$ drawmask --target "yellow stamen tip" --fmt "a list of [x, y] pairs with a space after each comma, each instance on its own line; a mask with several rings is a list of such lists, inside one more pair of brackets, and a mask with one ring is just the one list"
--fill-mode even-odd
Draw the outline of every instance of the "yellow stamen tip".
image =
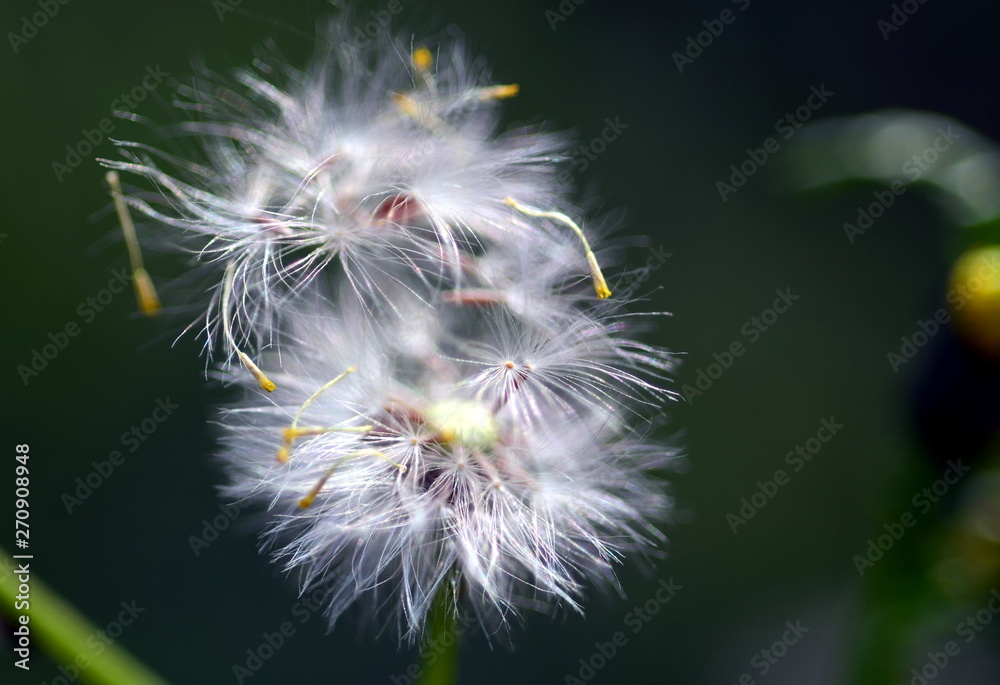
[[113, 201], [128, 251], [137, 301], [141, 311], [148, 317], [156, 316], [162, 308], [151, 278], [143, 266], [141, 251], [129, 210], [125, 202], [118, 172], [111, 170], [106, 173], [105, 178], [110, 188]]
[[554, 211], [545, 211], [533, 208], [519, 203], [509, 196], [504, 199], [505, 204], [526, 215], [551, 219], [562, 223], [575, 232], [584, 247], [588, 263], [594, 283], [595, 290], [599, 299], [606, 299], [610, 297], [611, 293], [595, 256], [581, 228], [569, 217], [563, 213]]
[[340, 430], [349, 430], [347, 429], [328, 428], [320, 426], [309, 426], [299, 427], [293, 426], [282, 430], [285, 442], [290, 445], [295, 440], [301, 437], [321, 435], [330, 432], [334, 432]]
[[310, 495], [301, 499], [299, 503], [300, 508], [305, 509], [309, 507], [313, 503], [315, 499], [315, 495]]
[[262, 388], [268, 392], [273, 392], [277, 387], [266, 375], [246, 354], [241, 351], [237, 350], [237, 353], [241, 361], [254, 377]]
[[417, 103], [414, 99], [403, 93], [397, 92], [393, 92], [392, 97], [394, 102], [401, 111], [408, 116], [415, 117], [419, 114], [419, 107]]
[[290, 450], [288, 445], [283, 445], [279, 450], [277, 454], [277, 461], [282, 464], [286, 463], [290, 460], [291, 454]]
[[393, 92], [392, 97], [394, 102], [402, 114], [413, 119], [419, 124], [423, 126], [433, 133], [441, 135], [445, 132], [447, 128], [444, 122], [432, 111], [427, 106], [421, 105], [418, 101], [404, 93], [398, 92]]
[[591, 252], [587, 252], [588, 263], [590, 267], [594, 283], [595, 290], [599, 299], [606, 299], [610, 297], [612, 293], [608, 287], [595, 255]]
[[423, 46], [422, 46], [413, 51], [412, 58], [412, 62], [415, 68], [422, 71], [426, 71], [429, 70], [433, 63], [433, 55], [429, 49]]
[[482, 100], [496, 100], [505, 99], [517, 96], [519, 93], [519, 84], [507, 84], [488, 87], [484, 88], [479, 91], [479, 98]]
[[138, 303], [142, 313], [148, 317], [153, 317], [157, 316], [161, 309], [161, 304], [154, 285], [148, 273], [145, 269], [140, 267], [136, 269], [133, 275], [133, 281]]

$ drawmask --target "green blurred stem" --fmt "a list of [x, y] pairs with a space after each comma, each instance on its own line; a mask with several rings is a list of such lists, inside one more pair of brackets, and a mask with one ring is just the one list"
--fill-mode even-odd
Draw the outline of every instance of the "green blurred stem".
[[26, 612], [14, 608], [20, 582], [14, 571], [19, 563], [32, 564], [30, 560], [15, 560], [0, 546], [0, 609], [16, 628], [20, 625], [20, 615], [29, 615], [30, 645], [32, 657], [40, 647], [55, 660], [64, 664], [74, 664], [80, 671], [80, 680], [93, 685], [166, 685], [166, 682], [151, 672], [116, 643], [99, 642], [104, 651], [95, 650], [87, 640], [97, 635], [98, 629], [44, 583], [32, 569], [28, 582], [30, 589], [30, 606]]
[[[918, 663], [907, 663], [907, 657], [921, 644], [920, 637], [934, 628], [949, 603], [929, 574], [928, 561], [935, 558], [936, 526], [931, 516], [910, 530], [865, 573], [863, 580], [862, 606], [853, 673], [849, 680], [852, 685], [894, 685], [909, 681], [908, 674]], [[912, 495], [934, 480], [935, 474], [922, 464], [927, 460], [921, 453], [909, 454], [893, 495], [889, 497], [883, 515], [886, 522], [897, 522], [903, 512], [913, 512]], [[884, 527], [872, 532], [872, 539], [886, 533]], [[861, 550], [858, 555], [864, 557], [867, 551]]]
[[423, 651], [421, 675], [419, 685], [454, 685], [457, 681], [457, 670], [459, 634], [457, 630], [456, 614], [449, 596], [450, 585], [444, 583], [434, 601], [429, 623], [429, 631], [430, 637]]

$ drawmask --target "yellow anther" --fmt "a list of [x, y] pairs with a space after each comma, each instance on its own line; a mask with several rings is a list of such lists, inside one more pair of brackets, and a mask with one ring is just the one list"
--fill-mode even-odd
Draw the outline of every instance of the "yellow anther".
[[294, 441], [299, 438], [324, 434], [332, 432], [352, 432], [363, 433], [373, 430], [373, 425], [363, 425], [365, 426], [343, 427], [327, 427], [319, 426], [291, 427], [283, 429], [282, 433], [283, 437], [283, 446], [278, 450], [277, 459], [280, 463], [287, 463], [291, 456], [291, 451]]
[[507, 196], [505, 203], [523, 214], [536, 217], [552, 219], [564, 224], [573, 230], [577, 235], [582, 243], [585, 250], [587, 260], [592, 276], [596, 293], [599, 299], [608, 299], [612, 294], [609, 288], [594, 254], [581, 228], [569, 217], [563, 213], [554, 211], [544, 211], [523, 205], [512, 198]]
[[318, 426], [298, 427], [298, 423], [306, 409], [323, 393], [348, 375], [357, 371], [356, 365], [350, 365], [344, 372], [325, 384], [310, 396], [300, 407], [293, 419], [292, 425], [282, 431], [284, 443], [278, 452], [277, 458], [280, 463], [286, 463], [291, 455], [291, 448], [295, 439], [306, 436], [323, 434], [329, 432], [366, 432], [372, 430], [373, 426], [369, 425], [363, 426], [332, 428]]
[[588, 245], [586, 257], [593, 277], [596, 294], [600, 300], [610, 298], [612, 294], [607, 284], [596, 258], [595, 254], [590, 250]]
[[432, 95], [436, 95], [436, 84], [430, 70], [433, 64], [433, 55], [429, 49], [422, 45], [414, 50], [411, 56], [411, 61], [416, 72], [425, 87]]
[[432, 132], [439, 135], [444, 133], [446, 129], [444, 122], [433, 112], [428, 107], [423, 106], [407, 94], [395, 91], [392, 95], [394, 102], [403, 114], [411, 118]]
[[423, 46], [420, 46], [413, 51], [412, 58], [413, 66], [418, 70], [425, 72], [429, 70], [433, 63], [433, 55], [429, 49]]
[[228, 344], [236, 353], [242, 363], [257, 381], [259, 385], [269, 393], [274, 391], [276, 386], [256, 364], [243, 352], [237, 348], [231, 331], [230, 310], [230, 298], [235, 276], [233, 262], [228, 262], [226, 269], [223, 284], [223, 289], [220, 308], [224, 335]]
[[506, 85], [498, 85], [481, 88], [477, 90], [477, 98], [483, 101], [490, 100], [496, 100], [505, 99], [517, 96], [519, 93], [519, 84], [508, 84]]
[[117, 215], [127, 247], [133, 278], [133, 283], [139, 308], [147, 316], [152, 317], [157, 315], [161, 309], [161, 304], [151, 278], [143, 266], [141, 251], [129, 210], [125, 202], [122, 189], [117, 171], [112, 170], [107, 172], [105, 178], [110, 188]]
[[304, 509], [309, 507], [314, 501], [336, 468], [345, 461], [361, 456], [375, 456], [383, 459], [397, 469], [401, 474], [406, 472], [407, 468], [405, 465], [395, 462], [382, 452], [372, 449], [364, 449], [353, 452], [338, 460], [331, 468], [327, 470], [316, 484], [305, 497], [300, 500], [299, 506]]
[[140, 267], [133, 270], [133, 282], [139, 307], [143, 314], [149, 317], [154, 317], [161, 311], [161, 304], [154, 285], [151, 278], [145, 268]]
[[420, 112], [419, 106], [415, 100], [404, 93], [398, 92], [394, 92], [392, 95], [394, 102], [401, 111], [408, 116], [415, 118], [417, 118]]
[[237, 354], [244, 365], [263, 389], [270, 393], [276, 389], [276, 386], [256, 364], [246, 354], [237, 349]]
[[296, 438], [321, 434], [327, 431], [326, 428], [318, 426], [310, 426], [306, 427], [292, 427], [283, 429], [282, 434], [286, 442], [289, 443], [293, 442]]

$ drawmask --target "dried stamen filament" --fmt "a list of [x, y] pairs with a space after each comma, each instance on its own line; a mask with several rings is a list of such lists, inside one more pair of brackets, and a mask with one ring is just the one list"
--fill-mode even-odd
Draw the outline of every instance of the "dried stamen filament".
[[128, 251], [133, 280], [137, 301], [141, 311], [148, 317], [156, 316], [161, 309], [161, 304], [151, 278], [144, 267], [140, 248], [132, 219], [124, 198], [122, 189], [117, 171], [111, 170], [106, 173], [105, 178], [110, 188], [117, 215]]
[[581, 228], [569, 217], [562, 212], [540, 210], [521, 204], [511, 197], [507, 197], [504, 202], [523, 214], [536, 217], [552, 219], [566, 225], [576, 233], [583, 245], [594, 283], [595, 290], [599, 299], [609, 298], [612, 294], [609, 288], [594, 254]]

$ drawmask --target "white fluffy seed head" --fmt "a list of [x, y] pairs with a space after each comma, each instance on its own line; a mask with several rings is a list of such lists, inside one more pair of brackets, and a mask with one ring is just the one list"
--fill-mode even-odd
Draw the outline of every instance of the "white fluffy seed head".
[[[126, 161], [105, 162], [156, 188], [132, 193], [127, 202], [146, 217], [139, 234], [190, 252], [214, 280], [202, 309], [207, 340], [224, 340], [220, 374], [246, 386], [246, 399], [222, 415], [229, 498], [260, 503], [272, 514], [264, 542], [308, 590], [322, 587], [331, 623], [358, 602], [379, 628], [413, 641], [422, 635], [434, 597], [450, 596], [453, 610], [472, 613], [491, 637], [525, 610], [581, 609], [588, 585], [616, 586], [614, 567], [625, 553], [652, 554], [663, 537], [652, 523], [668, 518], [672, 506], [656, 473], [676, 457], [649, 439], [651, 420], [671, 393], [662, 387], [674, 359], [664, 350], [629, 340], [623, 303], [608, 300], [600, 265], [607, 253], [594, 253], [557, 176], [566, 140], [537, 128], [497, 134], [498, 101], [517, 89], [496, 86], [458, 44], [412, 54], [403, 42], [380, 36], [360, 51], [351, 47], [349, 23], [331, 29], [326, 48], [309, 71], [294, 70], [269, 51], [228, 79], [206, 71], [178, 94], [189, 120], [176, 127], [200, 149], [197, 159], [183, 159], [137, 143], [119, 143]], [[252, 355], [278, 389], [262, 394], [250, 375], [227, 364], [237, 350], [246, 365]]]
[[[304, 590], [326, 587], [328, 614], [333, 622], [355, 601], [404, 638], [415, 639], [423, 632], [432, 600], [444, 589], [460, 599], [457, 609], [475, 614], [487, 635], [497, 635], [523, 610], [581, 609], [586, 584], [615, 585], [613, 568], [625, 552], [650, 552], [663, 538], [650, 522], [664, 519], [671, 507], [653, 470], [669, 465], [673, 452], [647, 442], [637, 413], [643, 402], [664, 392], [638, 376], [641, 371], [613, 321], [578, 312], [576, 325], [565, 331], [539, 330], [502, 306], [483, 308], [441, 303], [433, 346], [404, 351], [387, 341], [405, 337], [406, 319], [386, 318], [377, 329], [370, 326], [370, 314], [348, 293], [338, 304], [339, 316], [330, 317], [327, 302], [313, 302], [297, 314], [279, 366], [265, 368], [283, 391], [283, 401], [264, 404], [252, 389], [246, 404], [225, 414], [226, 459], [231, 475], [228, 497], [265, 503], [276, 516], [264, 537], [289, 569], [300, 570]], [[309, 402], [298, 424], [329, 429], [296, 440], [286, 464], [274, 459], [283, 432], [312, 393], [352, 365], [358, 369]], [[461, 357], [455, 353], [490, 335], [515, 343], [508, 360]], [[643, 364], [655, 367], [670, 364], [667, 353], [647, 347]], [[311, 491], [317, 493], [304, 510], [300, 503]]]
[[[542, 220], [520, 214], [504, 202], [510, 195], [530, 205], [567, 210], [552, 162], [563, 153], [565, 138], [536, 128], [497, 134], [498, 99], [517, 92], [491, 86], [488, 73], [457, 44], [438, 49], [430, 70], [414, 64], [404, 43], [381, 35], [362, 50], [352, 47], [349, 24], [335, 25], [311, 70], [293, 70], [273, 51], [261, 53], [252, 66], [224, 77], [204, 69], [197, 79], [179, 89], [177, 105], [190, 119], [167, 130], [191, 141], [199, 154], [185, 159], [140, 143], [118, 142], [125, 161], [103, 161], [147, 183], [155, 192], [135, 190], [126, 201], [145, 218], [139, 237], [152, 245], [169, 245], [193, 254], [197, 262], [214, 268], [217, 281], [203, 307], [209, 347], [229, 318], [234, 346], [274, 344], [280, 309], [293, 298], [336, 261], [362, 301], [385, 300], [385, 289], [401, 269], [419, 273], [424, 297], [441, 288], [441, 277], [460, 284], [467, 269], [487, 247], [506, 248], [526, 254], [545, 245], [552, 227]], [[230, 311], [223, 311], [223, 274], [227, 265], [233, 273]]]

